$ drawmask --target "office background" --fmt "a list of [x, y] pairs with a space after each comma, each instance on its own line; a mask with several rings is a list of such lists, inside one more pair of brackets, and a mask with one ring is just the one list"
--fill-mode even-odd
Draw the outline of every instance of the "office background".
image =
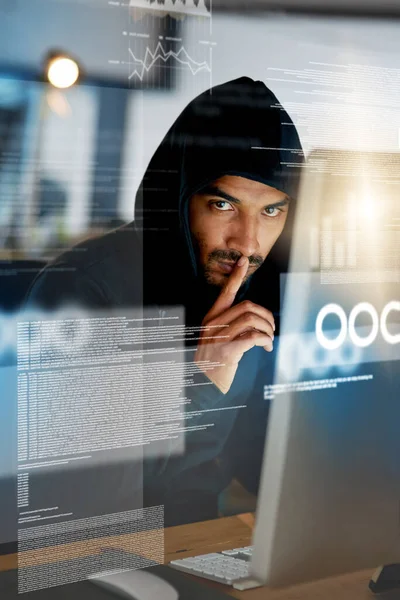
[[[28, 4], [18, 1], [1, 3], [0, 70], [0, 258], [37, 258], [49, 260], [67, 246], [132, 219], [136, 191], [149, 159], [169, 126], [193, 97], [210, 86], [244, 75], [265, 81], [291, 115], [298, 129], [306, 154], [316, 147], [392, 151], [399, 148], [400, 115], [398, 55], [399, 44], [395, 23], [358, 19], [341, 22], [335, 17], [288, 16], [283, 13], [242, 14], [214, 12], [212, 18], [193, 15], [179, 19], [149, 15], [134, 15], [132, 9], [111, 2], [34, 0]], [[83, 68], [80, 83], [67, 90], [57, 90], [40, 81], [46, 52], [59, 48], [72, 55]], [[173, 41], [161, 49], [178, 53], [183, 47], [185, 60], [165, 63], [168, 68], [142, 72], [141, 62], [147, 49], [155, 52], [166, 27]], [[138, 46], [138, 34], [149, 36]], [[127, 52], [129, 44], [137, 59]], [[139, 72], [130, 77], [139, 63]]]

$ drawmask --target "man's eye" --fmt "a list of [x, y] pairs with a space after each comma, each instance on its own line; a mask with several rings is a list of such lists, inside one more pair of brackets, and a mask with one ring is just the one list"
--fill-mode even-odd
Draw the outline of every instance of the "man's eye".
[[272, 207], [267, 207], [264, 209], [266, 214], [270, 217], [274, 217], [278, 216], [280, 212], [282, 212], [279, 208], [271, 206]]
[[221, 211], [226, 211], [231, 210], [231, 205], [226, 201], [214, 201], [210, 203], [210, 204], [216, 208]]

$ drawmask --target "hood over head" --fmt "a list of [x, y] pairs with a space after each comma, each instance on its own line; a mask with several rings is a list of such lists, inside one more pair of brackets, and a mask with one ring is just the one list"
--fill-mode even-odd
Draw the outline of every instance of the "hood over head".
[[272, 290], [279, 286], [279, 271], [286, 271], [288, 251], [303, 155], [299, 138], [294, 124], [275, 96], [262, 82], [243, 77], [207, 90], [189, 103], [172, 126], [151, 159], [137, 194], [135, 208], [135, 227], [143, 244], [144, 304], [183, 304], [186, 308], [189, 322], [200, 322], [215, 300], [197, 269], [196, 259], [189, 229], [188, 208], [191, 196], [213, 181], [225, 175], [236, 175], [267, 184], [288, 194], [292, 199], [285, 230], [264, 263], [244, 288], [239, 299], [246, 297], [271, 309], [270, 304], [278, 301]]

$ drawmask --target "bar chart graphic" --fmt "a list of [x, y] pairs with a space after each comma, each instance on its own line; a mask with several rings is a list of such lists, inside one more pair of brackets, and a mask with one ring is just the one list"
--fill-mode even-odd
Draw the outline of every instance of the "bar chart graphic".
[[205, 0], [178, 0], [130, 0], [130, 7], [143, 11], [155, 11], [162, 14], [169, 14], [172, 16], [182, 16], [191, 15], [201, 17], [211, 17], [211, 12], [206, 5]]

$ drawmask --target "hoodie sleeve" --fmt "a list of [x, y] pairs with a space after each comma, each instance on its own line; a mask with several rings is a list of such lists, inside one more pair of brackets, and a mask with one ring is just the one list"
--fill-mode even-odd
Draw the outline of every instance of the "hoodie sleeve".
[[[254, 352], [249, 352], [242, 360], [232, 386], [227, 394], [223, 394], [207, 377], [202, 371], [198, 370], [193, 379], [194, 385], [186, 388], [186, 395], [192, 400], [187, 406], [183, 436], [183, 448], [174, 440], [168, 440], [168, 449], [165, 445], [163, 458], [147, 460], [145, 466], [145, 487], [153, 492], [150, 497], [152, 503], [162, 503], [163, 498], [176, 498], [189, 492], [201, 496], [205, 491], [216, 495], [224, 489], [235, 476], [243, 480], [240, 458], [244, 444], [249, 444], [249, 455], [252, 455], [253, 409], [248, 405], [259, 401], [259, 388], [256, 388], [257, 357]], [[258, 475], [251, 472], [250, 481], [242, 481], [252, 492]]]
[[202, 464], [214, 459], [219, 455], [233, 428], [239, 408], [240, 399], [230, 393], [224, 394], [208, 378], [197, 366], [191, 385], [186, 387], [185, 396], [189, 401], [185, 407], [184, 420], [182, 424], [181, 434], [178, 439], [171, 439], [162, 444], [162, 458], [149, 462], [147, 470], [148, 477], [163, 476], [170, 478], [175, 478]]
[[82, 307], [95, 308], [102, 308], [107, 306], [107, 298], [98, 283], [85, 272], [78, 269], [63, 269], [61, 264], [55, 269], [46, 269], [40, 273], [33, 283], [25, 299], [25, 308], [37, 308], [41, 310], [52, 310], [67, 305], [75, 304]]

